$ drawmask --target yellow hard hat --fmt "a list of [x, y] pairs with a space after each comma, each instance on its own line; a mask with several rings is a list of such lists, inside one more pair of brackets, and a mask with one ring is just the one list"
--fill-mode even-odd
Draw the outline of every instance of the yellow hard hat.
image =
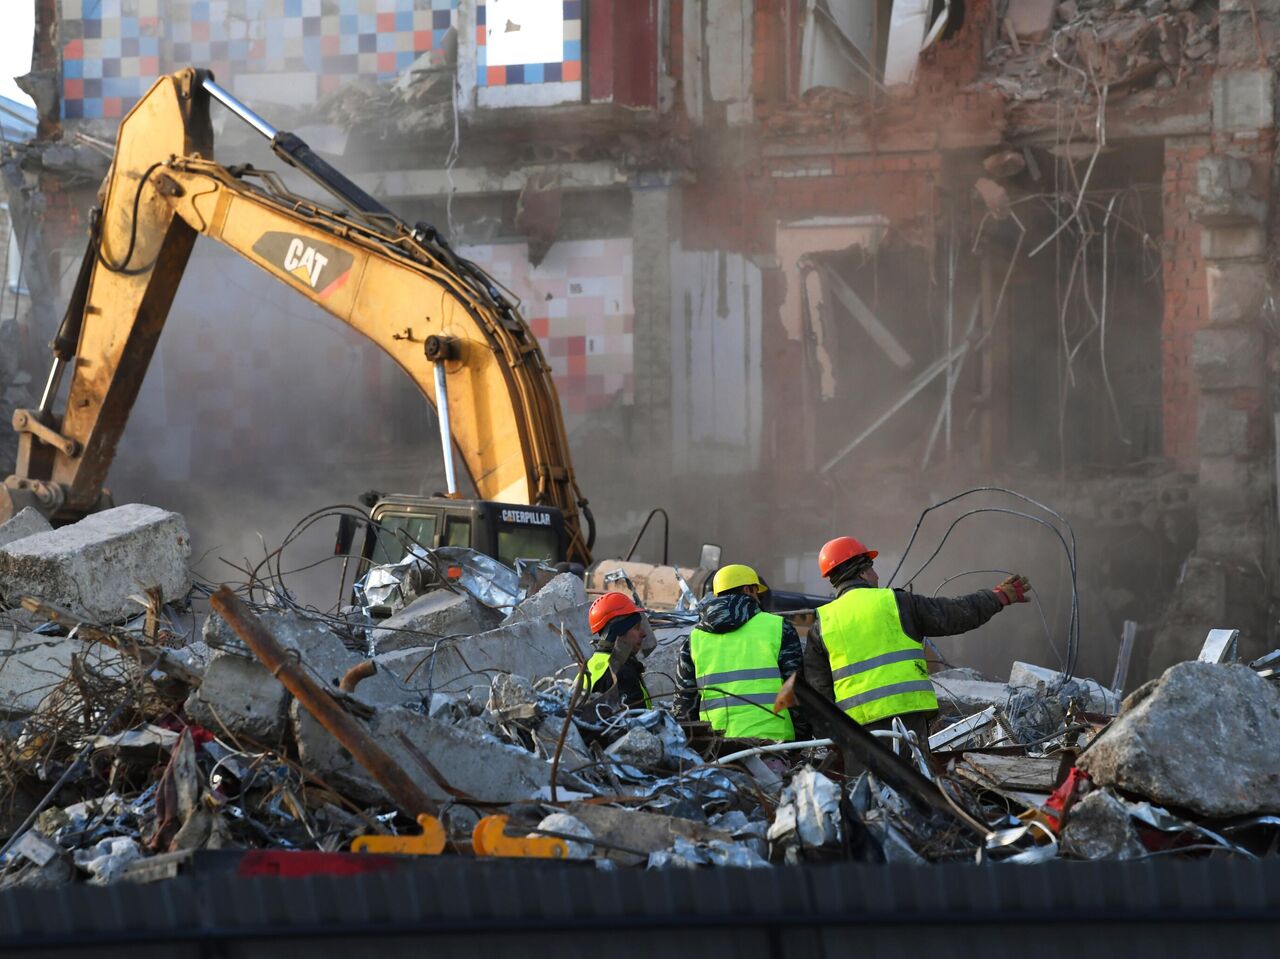
[[741, 564], [732, 564], [723, 567], [716, 573], [713, 582], [713, 591], [716, 595], [720, 595], [732, 589], [748, 585], [755, 585], [760, 587], [762, 592], [768, 589], [760, 580], [755, 570], [748, 566]]

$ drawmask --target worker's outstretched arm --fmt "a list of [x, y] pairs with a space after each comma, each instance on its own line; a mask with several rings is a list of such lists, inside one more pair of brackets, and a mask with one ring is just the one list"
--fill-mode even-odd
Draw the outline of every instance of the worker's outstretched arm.
[[957, 597], [931, 597], [895, 589], [903, 630], [908, 636], [922, 642], [925, 636], [949, 636], [964, 633], [984, 624], [1005, 606], [993, 590], [985, 590]]

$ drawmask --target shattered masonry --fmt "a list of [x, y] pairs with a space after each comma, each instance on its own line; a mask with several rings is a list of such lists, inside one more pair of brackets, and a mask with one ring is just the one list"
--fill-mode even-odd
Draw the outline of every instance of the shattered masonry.
[[[1280, 776], [1276, 755], [1276, 431], [1273, 184], [1280, 1], [953, 2], [953, 22], [863, 22], [851, 2], [778, 0], [590, 4], [536, 52], [506, 50], [471, 0], [431, 0], [409, 13], [342, 0], [286, 37], [284, 11], [215, 21], [195, 3], [141, 0], [117, 23], [40, 0], [30, 91], [39, 113], [2, 147], [6, 243], [21, 271], [0, 300], [0, 423], [36, 403], [53, 334], [119, 120], [155, 75], [193, 63], [213, 69], [238, 95], [311, 139], [389, 205], [419, 211], [518, 296], [554, 370], [573, 438], [593, 451], [580, 470], [617, 554], [631, 541], [637, 477], [673, 517], [674, 554], [714, 540], [737, 552], [766, 551], [773, 586], [813, 591], [813, 550], [837, 517], [893, 543], [939, 487], [1012, 486], [1058, 504], [1081, 535], [1085, 663], [1069, 680], [1024, 637], [932, 675], [943, 710], [931, 730], [932, 766], [898, 735], [887, 771], [924, 768], [920, 791], [838, 774], [842, 745], [719, 761], [739, 750], [659, 709], [622, 714], [572, 696], [588, 633], [583, 585], [569, 576], [503, 602], [416, 582], [376, 624], [356, 608], [320, 615], [293, 601], [289, 584], [248, 577], [235, 590], [261, 624], [439, 810], [450, 849], [474, 843], [481, 815], [501, 808], [510, 827], [488, 840], [628, 867], [760, 866], [840, 859], [900, 863], [1273, 855]], [[298, 315], [288, 294], [245, 288], [226, 257], [212, 252], [185, 278], [180, 323], [165, 332], [112, 482], [137, 502], [53, 531], [29, 514], [0, 527], [0, 636], [10, 645], [0, 677], [4, 884], [37, 885], [151, 875], [155, 856], [222, 848], [347, 850], [354, 839], [416, 836], [414, 815], [276, 679], [207, 603], [214, 586], [189, 537], [211, 537], [198, 490], [220, 490], [217, 513], [297, 515], [245, 493], [321, 475], [326, 501], [349, 500], [373, 459], [391, 476], [421, 482], [420, 402], [349, 333]], [[1193, 662], [1211, 626], [1239, 628], [1238, 662]], [[689, 622], [667, 622], [649, 668], [661, 706], [662, 670]], [[1129, 679], [1108, 684], [1125, 624], [1135, 640]], [[218, 155], [236, 163], [250, 141], [228, 126]], [[17, 451], [0, 438], [0, 476]]]
[[[1274, 850], [1280, 799], [1278, 652], [1250, 666], [1231, 662], [1238, 635], [1210, 636], [1200, 662], [1181, 663], [1123, 700], [1100, 683], [1017, 661], [1006, 684], [960, 668], [933, 673], [941, 708], [926, 744], [900, 724], [872, 739], [797, 676], [796, 705], [824, 739], [780, 748], [715, 735], [706, 723], [677, 720], [665, 707], [626, 709], [614, 693], [581, 693], [588, 596], [578, 576], [530, 566], [520, 575], [468, 550], [415, 548], [403, 561], [367, 572], [356, 590], [369, 604], [326, 615], [297, 605], [281, 582], [148, 588], [106, 616], [86, 613], [112, 596], [110, 580], [68, 610], [66, 582], [95, 583], [85, 567], [109, 547], [114, 564], [154, 583], [190, 583], [186, 550], [160, 548], [187, 535], [181, 516], [133, 504], [49, 532], [22, 515], [0, 527], [0, 569], [27, 571], [5, 577], [3, 628], [9, 649], [0, 678], [0, 705], [9, 723], [0, 754], [5, 795], [0, 885], [45, 888], [79, 878], [100, 884], [175, 875], [202, 850], [249, 849], [397, 852], [590, 860], [607, 867], [743, 867], [853, 859], [867, 863], [1042, 862], [1052, 858], [1127, 859], [1211, 850], [1250, 858]], [[687, 636], [697, 612], [650, 613], [661, 649]], [[671, 691], [654, 655], [649, 659], [650, 691], [660, 704]], [[440, 561], [470, 571], [448, 579]]]

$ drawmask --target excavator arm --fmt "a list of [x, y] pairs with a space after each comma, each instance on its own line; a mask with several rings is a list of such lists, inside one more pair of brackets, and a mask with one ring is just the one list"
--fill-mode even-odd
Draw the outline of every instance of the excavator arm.
[[[74, 519], [98, 506], [105, 478], [197, 235], [204, 234], [222, 243], [372, 340], [409, 375], [439, 412], [480, 499], [558, 507], [565, 517], [569, 561], [590, 563], [590, 536], [583, 532], [579, 511], [591, 519], [575, 480], [556, 390], [546, 361], [530, 329], [490, 277], [452, 251], [445, 240], [425, 225], [409, 226], [315, 155], [294, 135], [275, 131], [222, 90], [205, 71], [189, 69], [159, 79], [120, 124], [115, 159], [104, 184], [84, 264], [54, 348], [54, 361], [39, 409], [18, 411], [14, 424], [21, 437], [17, 469], [0, 490], [0, 520], [29, 504], [56, 519]], [[341, 202], [343, 209], [330, 208], [290, 193], [272, 173], [214, 163], [209, 116], [212, 94], [270, 138], [276, 154], [320, 183]], [[63, 413], [52, 412], [65, 371], [71, 376]]]

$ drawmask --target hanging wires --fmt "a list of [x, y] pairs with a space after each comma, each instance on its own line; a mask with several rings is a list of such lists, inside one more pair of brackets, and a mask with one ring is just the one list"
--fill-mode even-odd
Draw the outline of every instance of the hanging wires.
[[1076, 537], [1070, 523], [1054, 509], [1026, 495], [1004, 487], [988, 486], [966, 490], [931, 505], [922, 511], [894, 569], [885, 585], [891, 588], [913, 547], [925, 520], [930, 513], [972, 495], [984, 493], [995, 493], [1010, 496], [1039, 509], [1048, 514], [1066, 530], [1066, 534], [1054, 523], [1020, 510], [997, 506], [979, 507], [964, 512], [949, 525], [933, 551], [904, 584], [908, 586], [936, 559], [956, 526], [969, 517], [986, 513], [997, 513], [1018, 517], [1037, 524], [1052, 532], [1063, 548], [1068, 564], [1071, 593], [1066, 655], [1062, 659], [1061, 684], [1065, 684], [1073, 675], [1078, 655], [1080, 625]]

